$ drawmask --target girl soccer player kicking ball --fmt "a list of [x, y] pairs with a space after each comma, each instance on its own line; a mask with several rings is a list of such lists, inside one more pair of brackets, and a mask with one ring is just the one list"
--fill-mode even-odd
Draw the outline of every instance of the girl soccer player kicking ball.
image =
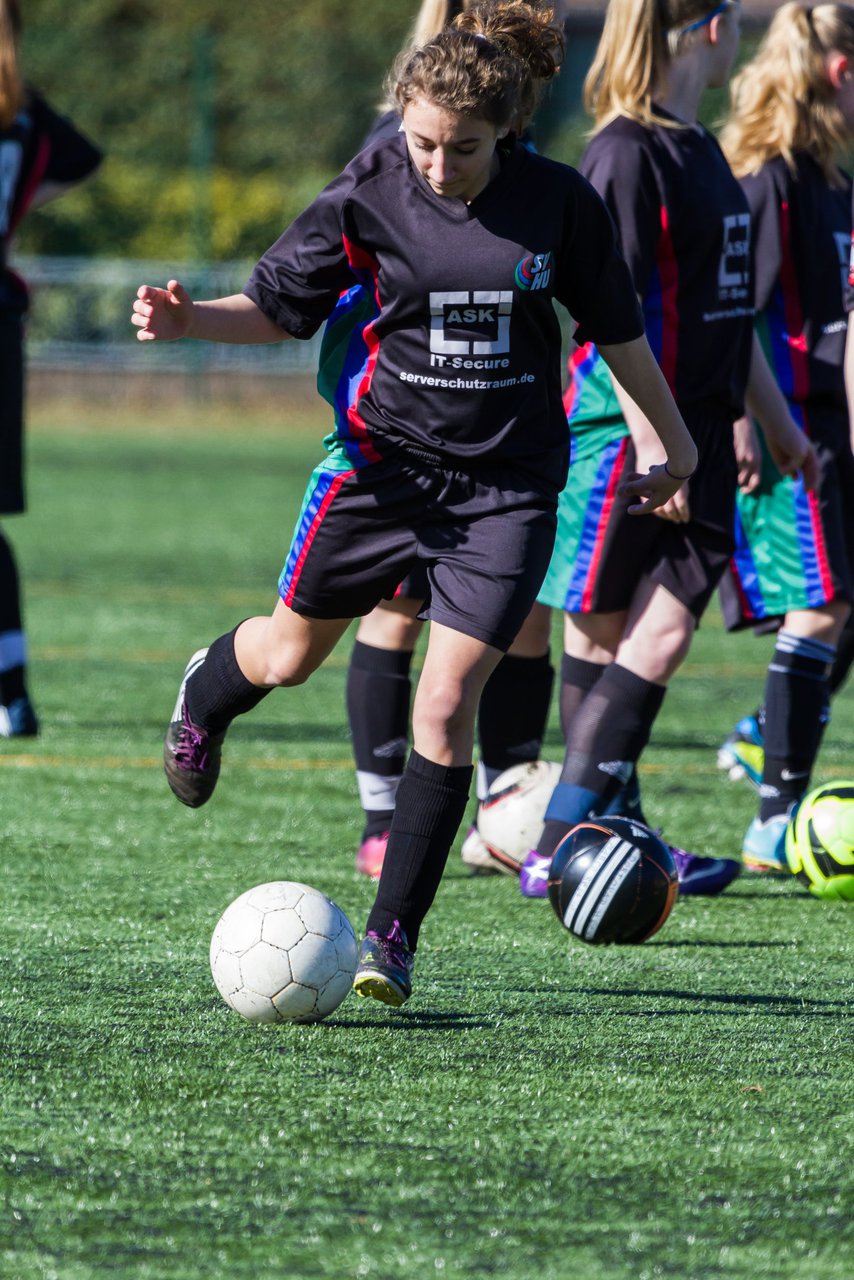
[[475, 713], [482, 688], [530, 609], [552, 550], [557, 498], [567, 476], [567, 434], [560, 394], [560, 331], [552, 300], [567, 308], [659, 432], [667, 459], [624, 485], [640, 514], [667, 502], [696, 463], [696, 450], [645, 339], [633, 287], [602, 201], [574, 170], [530, 154], [509, 133], [532, 78], [549, 79], [559, 65], [563, 45], [549, 10], [511, 0], [481, 6], [478, 32], [449, 30], [399, 59], [392, 77], [404, 134], [360, 153], [262, 257], [242, 294], [195, 304], [179, 283], [139, 289], [132, 319], [143, 341], [187, 338], [250, 343], [309, 337], [332, 311], [342, 291], [361, 281], [376, 300], [376, 314], [364, 331], [374, 356], [360, 396], [309, 483], [271, 617], [250, 618], [216, 641], [187, 667], [163, 753], [167, 778], [178, 799], [194, 808], [207, 802], [217, 782], [223, 738], [232, 720], [256, 706], [274, 687], [302, 684], [325, 659], [355, 617], [369, 612], [419, 562], [428, 568], [431, 629], [413, 712], [414, 745], [399, 787], [386, 855], [354, 982], [357, 993], [397, 1006], [409, 998], [415, 946], [469, 798]]
[[828, 679], [836, 663], [838, 642], [849, 617], [854, 586], [854, 470], [845, 393], [844, 364], [846, 322], [844, 290], [851, 240], [851, 183], [836, 161], [854, 135], [854, 8], [848, 4], [786, 4], [778, 10], [756, 55], [734, 81], [731, 112], [720, 141], [749, 202], [755, 231], [757, 331], [797, 424], [818, 450], [819, 476], [816, 488], [809, 493], [800, 478], [782, 475], [766, 457], [759, 487], [738, 496], [735, 553], [721, 587], [725, 618], [730, 629], [775, 619], [783, 620], [766, 678], [764, 701], [764, 763], [759, 775], [760, 807], [743, 840], [745, 864], [759, 870], [786, 870], [785, 833], [791, 814], [807, 790], [829, 711]]
[[[355, 859], [357, 871], [376, 877], [380, 874], [398, 787], [407, 756], [412, 683], [410, 677], [413, 655], [424, 625], [420, 617], [429, 589], [423, 567], [410, 574], [390, 600], [383, 601], [360, 621], [347, 672], [347, 709], [360, 798], [364, 813], [364, 826]], [[478, 709], [477, 736], [476, 801], [484, 798], [492, 782], [509, 767], [538, 759], [548, 719], [555, 673], [550, 660], [551, 610], [536, 604], [509, 650], [486, 683]], [[334, 387], [321, 371], [318, 385], [328, 384], [335, 412], [348, 411], [351, 387], [358, 386], [371, 354], [362, 344], [347, 337], [348, 318], [359, 308], [360, 289], [345, 294], [327, 325], [329, 354], [336, 353]], [[425, 43], [451, 22], [464, 29], [476, 0], [422, 0], [409, 46]], [[505, 870], [492, 857], [473, 823], [461, 844], [461, 861], [474, 874], [497, 874]], [[401, 122], [397, 104], [391, 101], [377, 120], [365, 144], [397, 133]], [[514, 130], [527, 146], [526, 127], [535, 110], [542, 84], [533, 83], [531, 100], [525, 104], [525, 116]], [[554, 6], [559, 20], [567, 8], [566, 0]]]
[[[524, 862], [519, 882], [524, 897], [545, 897], [549, 866], [556, 847], [576, 822], [614, 810], [641, 817], [636, 768], [671, 680], [689, 650], [691, 638], [733, 551], [733, 518], [737, 471], [732, 431], [748, 391], [785, 470], [808, 464], [810, 447], [791, 419], [752, 333], [753, 295], [748, 204], [714, 139], [696, 120], [704, 90], [725, 84], [738, 47], [740, 12], [733, 0], [611, 0], [599, 47], [584, 90], [597, 127], [580, 166], [612, 211], [639, 296], [653, 349], [700, 452], [700, 467], [655, 519], [638, 526], [614, 498], [625, 469], [644, 469], [661, 456], [646, 415], [616, 385], [597, 345], [583, 334], [571, 359], [566, 402], [573, 447], [572, 479], [561, 499], [557, 544], [539, 600], [566, 611], [561, 709], [566, 745], [563, 772], [549, 804], [540, 841]], [[741, 870], [738, 860], [702, 858], [674, 849], [682, 893], [719, 894]]]

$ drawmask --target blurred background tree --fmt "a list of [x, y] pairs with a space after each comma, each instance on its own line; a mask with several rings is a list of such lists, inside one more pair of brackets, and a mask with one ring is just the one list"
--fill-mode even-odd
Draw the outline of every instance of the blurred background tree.
[[[28, 79], [106, 151], [106, 161], [97, 179], [27, 221], [18, 242], [18, 252], [187, 261], [254, 260], [358, 149], [382, 97], [384, 78], [413, 21], [420, 0], [123, 0], [24, 0], [24, 66]], [[588, 123], [580, 111], [581, 83], [592, 56], [601, 23], [601, 5], [571, 10], [566, 66], [544, 100], [537, 121], [537, 144], [554, 157], [574, 164], [583, 149]], [[724, 102], [708, 104], [707, 119], [713, 122]]]
[[180, 0], [53, 0], [30, 0], [25, 4], [23, 57], [26, 76], [105, 150], [107, 159], [99, 179], [27, 223], [19, 248], [30, 253], [97, 253], [137, 257], [194, 258], [200, 248], [197, 203], [210, 200], [210, 255], [216, 258], [255, 257], [355, 152], [373, 117], [387, 67], [403, 41], [416, 6], [399, 0], [371, 0], [369, 5], [348, 0]]

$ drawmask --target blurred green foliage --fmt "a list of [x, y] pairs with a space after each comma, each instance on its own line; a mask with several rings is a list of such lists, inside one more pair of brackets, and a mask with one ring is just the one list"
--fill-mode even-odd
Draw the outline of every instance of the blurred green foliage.
[[[417, 4], [396, 0], [283, 0], [245, 0], [239, 5], [218, 0], [78, 0], [28, 0], [24, 13], [23, 65], [26, 77], [107, 152], [100, 178], [24, 225], [20, 247], [28, 252], [118, 254], [135, 257], [188, 257], [207, 247], [196, 242], [199, 206], [209, 203], [212, 257], [256, 256], [356, 150], [376, 111], [386, 70], [404, 40]], [[210, 135], [213, 169], [209, 180], [194, 154], [201, 131]], [[201, 35], [209, 33], [210, 65], [206, 68]]]
[[[20, 251], [35, 254], [91, 254], [176, 261], [245, 259], [252, 262], [354, 154], [371, 123], [382, 96], [385, 74], [406, 37], [420, 0], [245, 0], [239, 5], [220, 0], [84, 0], [26, 0], [23, 63], [26, 76], [106, 152], [99, 177], [24, 223], [19, 239]], [[580, 111], [581, 83], [595, 48], [596, 29], [570, 27], [565, 68], [546, 95], [537, 118], [537, 145], [559, 160], [576, 164], [583, 149], [589, 123]], [[703, 118], [712, 123], [722, 112], [722, 102], [714, 102]]]

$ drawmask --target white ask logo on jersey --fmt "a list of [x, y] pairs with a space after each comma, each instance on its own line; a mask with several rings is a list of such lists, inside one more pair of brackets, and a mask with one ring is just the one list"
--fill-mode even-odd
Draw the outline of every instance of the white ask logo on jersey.
[[492, 355], [510, 352], [510, 318], [512, 307], [512, 291], [496, 290], [492, 291], [463, 291], [431, 292], [429, 296], [431, 317], [430, 353], [448, 356]]
[[726, 215], [723, 220], [723, 244], [718, 273], [719, 296], [721, 300], [742, 301], [748, 296], [747, 292], [750, 281], [750, 213]]

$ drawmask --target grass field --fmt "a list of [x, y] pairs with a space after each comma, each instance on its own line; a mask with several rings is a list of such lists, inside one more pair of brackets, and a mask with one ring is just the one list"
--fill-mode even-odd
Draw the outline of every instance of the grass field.
[[[37, 741], [0, 743], [3, 862], [0, 998], [0, 1275], [11, 1280], [269, 1280], [294, 1277], [368, 1277], [379, 1280], [504, 1276], [504, 1280], [849, 1280], [854, 1273], [851, 1015], [854, 907], [814, 901], [793, 882], [745, 875], [721, 899], [679, 901], [661, 933], [638, 949], [592, 948], [570, 941], [544, 902], [524, 902], [509, 879], [467, 880], [455, 851], [422, 939], [413, 1001], [400, 1013], [350, 997], [325, 1024], [254, 1028], [225, 1008], [210, 980], [206, 949], [218, 914], [239, 892], [264, 879], [303, 879], [334, 897], [361, 930], [374, 888], [352, 870], [360, 824], [343, 710], [346, 642], [307, 688], [273, 696], [231, 731], [220, 789], [207, 809], [191, 813], [171, 799], [159, 765], [162, 736], [186, 656], [249, 613], [267, 612], [323, 419], [302, 414], [280, 433], [250, 414], [197, 412], [162, 407], [94, 421], [63, 406], [37, 414], [30, 448], [31, 514], [8, 525], [25, 568], [35, 696], [45, 731]], [[706, 852], [734, 853], [754, 809], [751, 795], [715, 772], [715, 745], [759, 694], [770, 641], [724, 636], [714, 608], [663, 710], [642, 774], [648, 809], [673, 840]], [[816, 780], [854, 774], [854, 706], [850, 689], [838, 698]], [[545, 754], [559, 757], [556, 715]]]

